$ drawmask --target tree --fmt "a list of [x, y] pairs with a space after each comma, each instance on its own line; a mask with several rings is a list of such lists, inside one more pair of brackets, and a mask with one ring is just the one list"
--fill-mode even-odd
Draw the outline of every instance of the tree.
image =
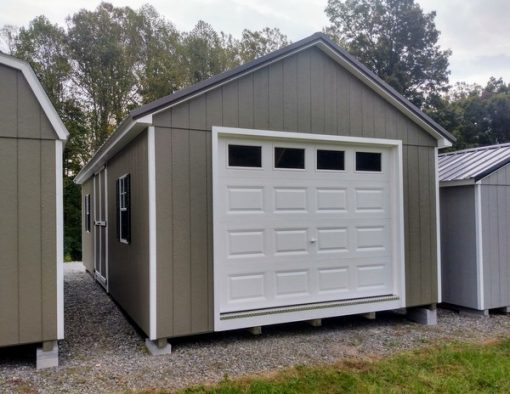
[[475, 84], [457, 83], [447, 96], [436, 97], [437, 101], [433, 107], [426, 108], [427, 113], [453, 133], [457, 139], [453, 149], [460, 149], [501, 143], [510, 142], [510, 86], [504, 83], [502, 79], [491, 78], [485, 87]]
[[143, 103], [147, 103], [169, 94], [181, 88], [184, 83], [185, 77], [181, 69], [180, 64], [179, 52], [180, 46], [180, 34], [173, 25], [160, 16], [152, 6], [144, 5], [139, 12], [141, 20], [140, 32], [141, 38], [141, 42], [140, 59], [136, 71], [138, 82], [138, 92]]
[[420, 108], [428, 97], [441, 91], [447, 91], [450, 50], [441, 50], [438, 44], [439, 32], [434, 23], [436, 12], [425, 13], [414, 0], [329, 0], [325, 11], [331, 23], [325, 31], [370, 69]]
[[240, 57], [243, 62], [247, 62], [277, 50], [285, 46], [290, 45], [286, 35], [282, 34], [278, 28], [271, 28], [267, 27], [259, 31], [251, 31], [245, 28], [242, 33], [242, 37], [239, 43], [239, 47]]
[[129, 7], [117, 8], [108, 3], [101, 3], [95, 11], [81, 10], [68, 19], [68, 31], [67, 35], [69, 55], [72, 60], [74, 84], [79, 91], [82, 103], [86, 108], [90, 116], [89, 122], [93, 132], [91, 144], [94, 151], [99, 148], [111, 132], [123, 119], [127, 114], [128, 108], [137, 105], [135, 67], [139, 61], [141, 41], [140, 35], [138, 34], [141, 21], [139, 15]]
[[193, 84], [211, 77], [235, 66], [239, 64], [240, 60], [237, 55], [236, 43], [232, 37], [223, 33], [218, 33], [213, 29], [211, 25], [203, 21], [199, 21], [190, 33], [183, 33], [181, 50], [182, 60], [182, 66], [185, 73], [185, 84]]

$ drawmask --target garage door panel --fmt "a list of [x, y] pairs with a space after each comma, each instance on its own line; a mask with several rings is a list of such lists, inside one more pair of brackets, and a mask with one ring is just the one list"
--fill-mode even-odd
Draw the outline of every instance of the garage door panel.
[[[221, 214], [216, 218], [215, 243], [220, 261], [215, 261], [215, 269], [221, 271], [220, 282], [216, 284], [220, 290], [220, 313], [224, 313], [307, 303], [322, 302], [393, 294], [393, 221], [392, 201], [397, 198], [395, 181], [390, 172], [390, 149], [373, 147], [294, 143], [285, 144], [253, 139], [241, 140], [219, 138], [219, 150], [227, 152], [229, 143], [251, 144], [261, 146], [261, 168], [229, 168], [226, 157], [219, 157], [219, 171], [215, 181], [220, 191], [220, 197], [214, 204]], [[274, 148], [279, 146], [305, 149], [305, 170], [274, 169]], [[317, 170], [316, 149], [341, 149], [344, 153], [344, 171]], [[382, 172], [363, 172], [355, 170], [356, 151], [381, 153]]]

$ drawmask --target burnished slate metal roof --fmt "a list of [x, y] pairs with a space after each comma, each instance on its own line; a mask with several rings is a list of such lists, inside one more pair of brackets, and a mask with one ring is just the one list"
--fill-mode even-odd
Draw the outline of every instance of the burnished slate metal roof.
[[497, 170], [503, 166], [510, 163], [510, 143], [482, 147], [441, 154], [440, 153], [438, 161], [439, 171], [439, 182], [468, 181], [470, 180], [475, 182], [483, 178]]

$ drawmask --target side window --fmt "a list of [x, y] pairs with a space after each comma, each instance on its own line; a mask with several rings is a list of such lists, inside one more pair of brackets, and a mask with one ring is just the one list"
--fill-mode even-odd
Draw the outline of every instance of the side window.
[[356, 171], [378, 172], [382, 172], [381, 161], [381, 153], [365, 152], [356, 152]]
[[90, 201], [90, 194], [86, 194], [84, 197], [84, 219], [85, 231], [90, 233], [91, 229], [91, 220]]
[[340, 171], [345, 169], [344, 156], [345, 156], [344, 151], [331, 150], [327, 150], [317, 149], [317, 170], [335, 170]]
[[261, 146], [241, 145], [234, 145], [228, 144], [228, 165], [231, 167], [251, 167], [260, 168], [262, 165], [261, 150]]
[[120, 242], [128, 244], [131, 242], [131, 208], [130, 185], [130, 174], [127, 174], [117, 179], [116, 190], [117, 212], [117, 237]]
[[293, 148], [275, 147], [274, 152], [274, 164], [275, 168], [290, 169], [305, 169], [305, 149]]

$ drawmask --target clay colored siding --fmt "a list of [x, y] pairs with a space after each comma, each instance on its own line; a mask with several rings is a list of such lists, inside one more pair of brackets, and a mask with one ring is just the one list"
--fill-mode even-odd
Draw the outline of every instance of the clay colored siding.
[[496, 308], [510, 306], [510, 208], [510, 166], [508, 165], [498, 170], [481, 181], [482, 234], [483, 251], [484, 291], [484, 309]]
[[459, 186], [457, 187], [442, 187], [440, 191], [441, 223], [442, 281], [443, 302], [479, 309], [477, 292], [478, 287], [476, 231], [475, 202], [475, 186]]
[[57, 339], [57, 296], [56, 271], [57, 267], [56, 244], [56, 185], [55, 140], [57, 136], [21, 72], [0, 64], [0, 181], [2, 185], [0, 196], [2, 211], [0, 218], [0, 346], [38, 342]]
[[403, 141], [405, 220], [406, 297], [408, 306], [432, 304], [438, 302], [436, 217], [435, 204], [435, 140], [384, 100], [315, 47], [283, 59], [154, 116], [156, 136], [157, 221], [158, 337], [186, 335], [213, 330], [212, 231], [211, 126], [221, 126], [353, 136], [398, 139]]
[[[147, 133], [145, 130], [107, 163], [107, 176], [108, 210], [107, 214], [108, 236], [108, 271], [109, 291], [112, 296], [146, 334], [149, 334], [149, 222]], [[116, 180], [128, 172], [131, 176], [131, 244], [123, 244], [116, 237]]]
[[[81, 187], [82, 192], [81, 196], [82, 216], [82, 261], [87, 271], [93, 274], [94, 272], [94, 246], [93, 242], [94, 240], [93, 236], [94, 226], [94, 216], [93, 191], [93, 178], [89, 178]], [[85, 228], [85, 207], [84, 203], [86, 194], [90, 195], [90, 215], [91, 213], [90, 222], [90, 232], [87, 232]]]
[[55, 141], [0, 138], [0, 179], [2, 183], [2, 193], [0, 193], [0, 205], [2, 209], [0, 224], [0, 248], [2, 255], [0, 262], [0, 346], [38, 342], [57, 339], [56, 225]]

